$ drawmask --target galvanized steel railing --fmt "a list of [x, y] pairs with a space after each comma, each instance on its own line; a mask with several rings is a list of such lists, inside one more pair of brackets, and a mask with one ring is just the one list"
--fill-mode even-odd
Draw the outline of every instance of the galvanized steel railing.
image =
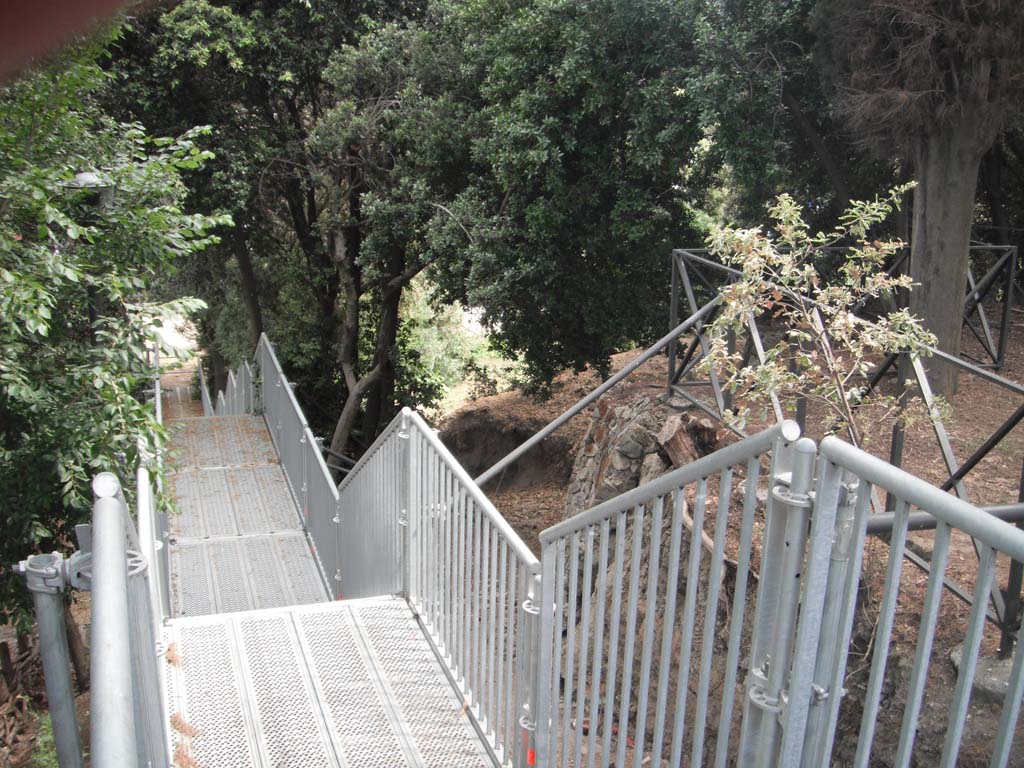
[[[257, 349], [261, 379], [258, 392], [274, 442], [334, 598], [402, 594], [408, 599], [497, 765], [563, 767], [658, 764], [824, 767], [839, 759], [864, 767], [881, 758], [910, 766], [918, 717], [925, 699], [951, 536], [959, 529], [983, 544], [958, 681], [951, 699], [940, 764], [953, 766], [958, 758], [984, 626], [984, 597], [991, 587], [998, 554], [1024, 559], [1024, 532], [832, 437], [819, 448], [790, 421], [765, 430], [542, 532], [542, 566], [417, 413], [404, 409], [337, 487], [267, 339]], [[928, 581], [895, 755], [872, 753], [900, 589], [901, 568], [911, 510], [937, 517], [932, 573]], [[868, 678], [863, 698], [844, 694], [872, 488], [887, 492], [897, 506]], [[1024, 654], [1016, 653], [989, 764], [1009, 765], [1024, 688]], [[844, 706], [863, 708], [859, 732], [836, 745], [836, 727]], [[255, 407], [243, 394], [244, 373], [229, 383], [235, 403]]]
[[304, 525], [324, 581], [332, 597], [339, 598], [340, 567], [338, 537], [338, 491], [315, 438], [311, 431], [269, 340], [263, 334], [256, 351], [259, 378], [258, 387], [247, 364], [243, 367], [237, 388], [243, 395], [241, 401], [250, 413], [262, 409], [273, 442], [292, 493], [299, 507]]
[[[929, 682], [929, 673], [945, 660], [931, 659], [943, 594], [942, 580], [948, 565], [951, 539], [956, 530], [968, 534], [981, 545], [972, 604], [963, 641], [960, 669], [950, 703], [939, 766], [956, 766], [968, 716], [973, 684], [985, 627], [985, 609], [999, 554], [1024, 561], [1024, 532], [886, 463], [831, 436], [822, 442], [818, 487], [846, 487], [846, 493], [855, 494], [855, 503], [840, 504], [836, 538], [851, 540], [853, 547], [838, 547], [845, 557], [834, 558], [816, 602], [823, 603], [822, 631], [812, 685], [824, 691], [841, 691], [846, 674], [852, 628], [864, 553], [864, 539], [872, 487], [890, 494], [896, 502], [883, 588], [853, 766], [874, 765], [880, 756], [894, 766], [910, 766], [922, 706], [928, 695], [943, 694], [941, 683]], [[901, 587], [900, 580], [909, 516], [914, 507], [937, 518], [929, 576], [923, 602], [914, 601], [909, 610], [919, 616], [915, 653], [901, 714], [896, 754], [872, 754]], [[991, 766], [1008, 766], [1024, 693], [1024, 657], [1018, 641], [1009, 672], [1002, 710], [988, 762]], [[835, 733], [843, 699], [835, 695], [822, 700], [810, 713], [804, 765], [820, 766], [831, 765]], [[1014, 760], [1020, 760], [1022, 746], [1018, 744]]]
[[[540, 562], [419, 415], [406, 408], [398, 417], [397, 452], [390, 455], [400, 471], [400, 492], [408, 497], [408, 513], [398, 519], [409, 524], [405, 547], [405, 592], [464, 699], [468, 711], [496, 761], [503, 765], [533, 765], [534, 747], [530, 712], [536, 654]], [[347, 508], [343, 490], [342, 509]]]
[[445, 665], [451, 680], [466, 698], [467, 711], [497, 763], [519, 765], [533, 748], [530, 736], [524, 743], [522, 717], [534, 676], [530, 664], [534, 654], [540, 563], [419, 415], [404, 408], [336, 486], [269, 341], [264, 336], [257, 351], [262, 407], [276, 448], [292, 491], [299, 503], [314, 550], [333, 597], [345, 599], [403, 593], [418, 613], [425, 631]]
[[[251, 414], [254, 410], [254, 378], [251, 369], [247, 361], [240, 366], [237, 376], [233, 369], [229, 371], [225, 389], [218, 392], [214, 414], [218, 416]], [[206, 404], [204, 400], [204, 415], [206, 415]], [[209, 397], [208, 392], [205, 397]]]
[[[747, 583], [754, 551], [754, 527], [763, 453], [798, 438], [798, 425], [787, 421], [545, 530], [541, 535], [543, 568], [538, 696], [538, 764], [547, 766], [620, 765], [660, 765], [664, 757], [671, 765], [696, 764], [713, 755], [717, 766], [730, 761], [733, 722], [742, 702], [735, 694], [741, 650], [750, 633], [747, 610]], [[730, 575], [734, 587], [727, 649], [724, 657], [717, 647], [719, 600], [726, 575], [726, 538], [731, 533], [737, 543], [731, 548]], [[705, 518], [714, 519], [714, 539], [707, 543], [704, 532]]]
[[408, 502], [406, 497], [409, 475], [408, 455], [406, 451], [408, 432], [402, 429], [403, 420], [401, 416], [394, 419], [363, 455], [338, 487], [337, 523], [334, 528], [338, 567], [336, 588], [338, 597], [351, 598], [403, 593], [403, 548]]
[[197, 372], [199, 380], [200, 395], [204, 418], [205, 417], [215, 416], [215, 412], [206, 380], [205, 373], [201, 360], [197, 360]]

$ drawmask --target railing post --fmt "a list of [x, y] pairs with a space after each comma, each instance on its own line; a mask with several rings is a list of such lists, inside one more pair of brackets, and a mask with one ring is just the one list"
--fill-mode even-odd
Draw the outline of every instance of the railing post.
[[800, 575], [803, 563], [811, 501], [809, 494], [813, 479], [816, 444], [805, 437], [792, 446], [792, 467], [788, 487], [779, 481], [777, 466], [766, 514], [766, 528], [762, 558], [762, 569], [751, 649], [751, 664], [747, 679], [739, 764], [768, 768], [775, 765], [781, 732], [779, 716], [783, 706], [782, 693], [788, 672], [795, 638], [800, 591]]
[[399, 461], [399, 515], [398, 520], [401, 557], [401, 594], [408, 601], [411, 596], [411, 572], [410, 555], [413, 550], [409, 543], [413, 528], [410, 522], [410, 491], [411, 487], [410, 474], [412, 464], [410, 454], [411, 449], [409, 408], [403, 408], [398, 435], [400, 440]]
[[302, 472], [301, 497], [304, 529], [308, 531], [310, 527], [308, 491], [309, 485], [308, 478], [309, 468], [307, 444], [306, 429], [303, 428], [300, 436], [298, 449], [301, 457]]
[[[679, 280], [676, 251], [672, 251], [670, 256], [671, 266], [670, 322], [670, 328], [676, 328], [679, 322], [678, 317]], [[667, 352], [668, 360], [668, 370], [667, 393], [671, 397], [675, 375], [677, 359], [678, 340], [674, 337], [669, 343]]]
[[335, 504], [335, 512], [332, 522], [335, 528], [335, 555], [336, 571], [333, 577], [334, 581], [333, 588], [333, 598], [337, 600], [342, 600], [342, 574], [341, 569], [342, 561], [341, 528], [341, 519], [342, 513], [341, 500], [340, 495]]
[[97, 496], [93, 514], [93, 591], [91, 637], [91, 677], [92, 681], [91, 746], [92, 764], [101, 768], [116, 766], [130, 768], [137, 765], [136, 728], [132, 689], [131, 648], [129, 620], [127, 551], [124, 530], [125, 510], [119, 483], [113, 475], [102, 473], [93, 480], [93, 488]]
[[821, 638], [818, 644], [812, 688], [814, 700], [809, 712], [804, 743], [803, 765], [809, 766], [827, 764], [825, 753], [833, 738], [829, 732], [829, 707], [824, 704], [845, 695], [845, 689], [830, 690], [838, 659], [843, 658], [838, 644], [842, 638], [841, 627], [845, 620], [843, 595], [846, 587], [853, 548], [862, 546], [863, 542], [857, 540], [855, 529], [855, 505], [860, 480], [851, 473], [843, 471], [840, 482], [839, 493], [821, 625]]
[[537, 682], [537, 709], [535, 714], [536, 728], [535, 736], [537, 761], [537, 765], [549, 765], [553, 758], [554, 751], [551, 747], [551, 714], [556, 708], [559, 688], [553, 679], [553, 645], [556, 641], [554, 636], [555, 614], [555, 598], [554, 591], [556, 564], [555, 547], [548, 542], [542, 545], [541, 597], [539, 629], [539, 651], [537, 655], [539, 667], [535, 678]]
[[32, 594], [35, 609], [50, 717], [59, 764], [61, 768], [80, 768], [84, 766], [76, 712], [64, 615], [63, 592], [65, 588], [64, 561], [59, 553], [33, 555], [14, 568], [25, 576], [27, 587]]
[[521, 603], [522, 643], [522, 653], [517, 667], [520, 676], [521, 706], [521, 714], [519, 721], [521, 736], [520, 748], [515, 760], [516, 768], [531, 768], [537, 765], [536, 750], [537, 709], [540, 666], [537, 661], [539, 651], [541, 578], [540, 574], [534, 573], [528, 579], [526, 599]]
[[157, 656], [158, 629], [152, 623], [154, 612], [151, 600], [151, 582], [154, 577], [153, 565], [147, 561], [146, 555], [129, 550], [127, 554], [128, 564], [128, 598], [132, 653], [131, 658], [133, 698], [139, 764], [152, 768], [166, 768], [168, 764], [168, 736], [162, 689], [161, 675], [162, 669]]

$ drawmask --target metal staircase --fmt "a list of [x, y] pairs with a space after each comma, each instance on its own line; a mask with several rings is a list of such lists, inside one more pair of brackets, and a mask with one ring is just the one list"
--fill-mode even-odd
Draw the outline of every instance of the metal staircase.
[[[175, 428], [167, 476], [180, 513], [167, 519], [156, 510], [149, 475], [140, 468], [135, 515], [129, 514], [115, 477], [99, 477], [92, 530], [81, 532], [82, 551], [63, 562], [58, 555], [38, 555], [22, 564], [44, 625], [52, 629], [52, 595], [68, 586], [93, 589], [93, 767], [500, 766], [562, 768], [682, 765], [829, 766], [841, 749], [854, 765], [911, 765], [921, 708], [949, 713], [938, 765], [955, 766], [973, 713], [972, 682], [985, 634], [985, 605], [1000, 559], [1024, 559], [1024, 532], [830, 436], [818, 446], [785, 421], [543, 531], [539, 561], [418, 414], [405, 409], [336, 486], [267, 338], [256, 351], [255, 373], [246, 365], [213, 400], [203, 386], [197, 406], [180, 389], [160, 404]], [[869, 680], [851, 710], [861, 721], [853, 743], [836, 744], [837, 722], [850, 699], [845, 689], [873, 488], [895, 502]], [[942, 612], [942, 582], [950, 538], [963, 532], [981, 543], [982, 553], [956, 686], [942, 686], [931, 644]], [[1024, 653], [1016, 651], [998, 724], [986, 736], [990, 766], [1022, 765], [1024, 750], [1017, 722], [1024, 691]], [[936, 527], [934, 566], [923, 595], [909, 606], [901, 592], [902, 555], [912, 513], [930, 515]], [[902, 711], [883, 698], [894, 620], [917, 609], [917, 646]], [[55, 707], [71, 690], [55, 633], [42, 643]], [[62, 766], [82, 765], [74, 723], [54, 722]], [[874, 754], [880, 717], [899, 738], [892, 754]]]

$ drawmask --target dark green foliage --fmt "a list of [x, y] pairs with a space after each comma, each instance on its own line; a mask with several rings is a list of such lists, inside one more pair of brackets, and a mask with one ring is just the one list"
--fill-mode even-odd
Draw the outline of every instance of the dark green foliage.
[[[397, 83], [385, 123], [373, 135], [393, 161], [390, 184], [367, 194], [366, 211], [370, 229], [363, 249], [381, 251], [397, 241], [422, 248], [445, 295], [480, 307], [500, 349], [523, 355], [534, 383], [543, 383], [564, 367], [606, 366], [608, 353], [651, 336], [665, 324], [667, 254], [671, 244], [696, 238], [682, 204], [681, 171], [699, 135], [687, 114], [691, 107], [681, 90], [682, 75], [675, 49], [685, 30], [685, 18], [676, 3], [522, 2], [487, 6], [437, 3], [419, 26], [385, 29], [339, 57], [334, 69], [340, 104], [366, 104], [365, 92], [391, 80]], [[335, 136], [366, 123], [365, 111], [319, 128]]]
[[[142, 396], [156, 370], [147, 363], [147, 345], [157, 341], [156, 328], [164, 319], [199, 308], [195, 299], [159, 304], [150, 301], [150, 286], [164, 278], [175, 262], [217, 241], [207, 230], [230, 219], [187, 214], [182, 172], [199, 168], [211, 156], [195, 144], [202, 131], [191, 131], [177, 139], [150, 139], [140, 125], [115, 122], [97, 106], [96, 95], [107, 83], [94, 62], [103, 51], [99, 43], [91, 49], [71, 51], [47, 68], [0, 88], [0, 318], [0, 481], [3, 515], [0, 563], [10, 564], [42, 548], [62, 546], [73, 526], [87, 517], [91, 502], [90, 479], [97, 471], [112, 470], [129, 485], [140, 457], [152, 456], [165, 439]], [[23, 586], [4, 569], [0, 584], [0, 610], [17, 612], [28, 598]], [[92, 172], [107, 190], [75, 188], [73, 180], [77, 172]]]

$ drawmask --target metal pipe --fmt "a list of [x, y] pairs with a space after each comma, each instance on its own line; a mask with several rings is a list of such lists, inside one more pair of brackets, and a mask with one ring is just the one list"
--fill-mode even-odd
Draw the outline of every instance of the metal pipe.
[[1024, 418], [1024, 403], [982, 444], [980, 448], [966, 460], [941, 486], [941, 490], [948, 490], [958, 483], [970, 471]]
[[673, 340], [700, 322], [721, 300], [720, 296], [712, 300], [663, 337], [619, 372], [610, 378], [536, 434], [476, 478], [474, 482], [478, 485], [482, 485], [505, 469], [583, 410], [643, 364], [652, 358]]
[[926, 346], [921, 348], [926, 353], [989, 381], [1021, 395], [1024, 395], [1024, 386], [956, 357], [936, 348]]
[[551, 526], [540, 533], [541, 544], [567, 536], [576, 531], [597, 523], [623, 509], [627, 509], [675, 490], [694, 481], [746, 460], [752, 455], [763, 453], [772, 448], [777, 438], [781, 437], [790, 442], [796, 441], [800, 435], [799, 427], [794, 421], [787, 420], [768, 429], [725, 447], [692, 463], [661, 476], [643, 485]]
[[81, 768], [84, 764], [78, 727], [64, 615], [64, 582], [62, 557], [59, 553], [33, 555], [19, 567], [26, 577], [27, 587], [32, 594], [35, 609], [50, 717], [59, 764], [61, 768]]
[[[796, 623], [800, 601], [801, 577], [808, 531], [808, 522], [812, 504], [809, 494], [813, 481], [816, 444], [808, 438], [802, 438], [794, 444], [792, 480], [788, 488], [778, 485], [772, 491], [776, 504], [773, 508], [784, 526], [779, 600], [764, 673], [766, 682], [761, 692], [764, 708], [771, 713], [781, 709], [781, 694], [785, 687], [796, 637]], [[777, 764], [779, 744], [782, 734], [778, 719], [772, 715], [762, 719], [755, 765], [764, 768]]]
[[[1007, 658], [1012, 654], [1019, 628], [1019, 617], [1021, 602], [1021, 590], [1024, 583], [1024, 564], [1016, 560], [1011, 560], [1007, 580], [1005, 611], [999, 650], [999, 658]], [[1021, 476], [1018, 495], [1019, 505], [1024, 512], [1024, 462], [1022, 462]], [[1017, 521], [1017, 528], [1024, 528], [1024, 523]]]
[[1007, 271], [1007, 278], [1004, 290], [1003, 301], [1003, 311], [1000, 323], [1000, 335], [998, 349], [997, 370], [1002, 368], [1005, 362], [1011, 326], [1011, 313], [1013, 305], [1013, 296], [1017, 273], [1017, 248], [1013, 247], [1010, 253], [1009, 267]]
[[1024, 560], [1024, 531], [1019, 530], [993, 515], [978, 516], [976, 507], [936, 488], [880, 459], [863, 452], [833, 436], [828, 436], [821, 442], [820, 450], [824, 455], [870, 482], [894, 492], [901, 498], [939, 518], [951, 526], [987, 543], [998, 546], [1000, 550], [1015, 559]]
[[[1010, 523], [1024, 523], [1024, 503], [1019, 503], [981, 508], [997, 519]], [[889, 534], [892, 530], [894, 523], [894, 515], [891, 511], [872, 515], [868, 518], [867, 529], [867, 534], [876, 536]], [[909, 515], [908, 531], [934, 530], [937, 526], [938, 520], [935, 516], [928, 512], [916, 512]]]
[[92, 765], [98, 768], [135, 768], [137, 764], [133, 702], [131, 652], [129, 625], [127, 558], [124, 521], [126, 513], [123, 504], [115, 497], [98, 495], [110, 492], [109, 478], [119, 487], [111, 474], [104, 482], [93, 484], [98, 497], [94, 503], [91, 650], [91, 678], [94, 682], [91, 703], [91, 745]]

